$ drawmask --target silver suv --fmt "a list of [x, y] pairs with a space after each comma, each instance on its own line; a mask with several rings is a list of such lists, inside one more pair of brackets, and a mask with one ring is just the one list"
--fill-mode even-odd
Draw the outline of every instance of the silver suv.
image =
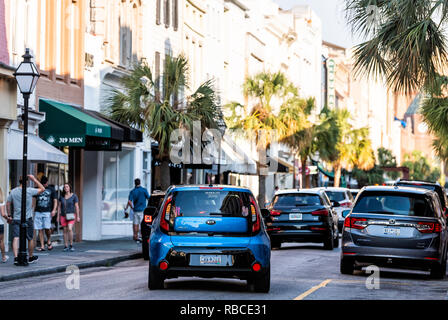
[[432, 278], [443, 279], [446, 274], [447, 246], [448, 235], [447, 230], [447, 221], [442, 209], [437, 193], [430, 190], [396, 186], [394, 187], [366, 187], [361, 190], [351, 211], [347, 210], [343, 212], [345, 219], [342, 237], [342, 248], [340, 266], [341, 274], [352, 274], [354, 269], [373, 264], [378, 266], [425, 270], [430, 270]]

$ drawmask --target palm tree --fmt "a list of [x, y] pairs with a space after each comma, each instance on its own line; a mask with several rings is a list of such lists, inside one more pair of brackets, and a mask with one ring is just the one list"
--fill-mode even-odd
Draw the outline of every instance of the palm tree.
[[302, 170], [302, 183], [308, 189], [311, 185], [310, 180], [305, 171], [306, 163], [310, 156], [314, 154], [319, 153], [320, 158], [326, 161], [334, 161], [334, 153], [329, 152], [336, 144], [335, 137], [337, 136], [336, 127], [330, 123], [331, 119], [327, 117], [328, 113], [326, 107], [320, 114], [317, 122], [315, 124], [311, 119], [311, 114], [315, 107], [315, 98], [310, 98], [306, 100], [302, 100], [302, 113], [303, 113], [300, 130], [291, 130], [293, 133], [286, 136], [280, 141], [287, 145], [300, 157]]
[[381, 76], [385, 78], [390, 87], [396, 91], [407, 93], [415, 92], [426, 86], [433, 84], [441, 72], [448, 57], [447, 48], [447, 40], [444, 34], [444, 28], [448, 20], [448, 1], [418, 0], [400, 0], [388, 1], [366, 0], [346, 0], [346, 15], [353, 32], [367, 40], [354, 48], [355, 71], [372, 76]]
[[170, 148], [170, 138], [173, 131], [177, 129], [186, 129], [192, 132], [193, 121], [200, 121], [202, 132], [208, 128], [218, 129], [219, 110], [212, 82], [207, 81], [200, 85], [190, 96], [183, 98], [181, 93], [189, 89], [187, 78], [188, 70], [188, 62], [184, 55], [176, 57], [166, 56], [163, 75], [159, 78], [154, 78], [150, 68], [145, 62], [135, 65], [130, 74], [122, 78], [123, 90], [113, 90], [107, 101], [107, 111], [112, 119], [130, 125], [148, 133], [159, 145], [159, 159], [162, 163], [160, 170], [156, 175], [162, 188], [167, 188], [170, 184], [169, 154]]
[[370, 170], [375, 164], [375, 160], [374, 153], [372, 149], [371, 142], [369, 138], [369, 129], [365, 127], [357, 129], [354, 129], [350, 122], [351, 118], [351, 115], [347, 109], [336, 109], [330, 111], [329, 114], [330, 121], [333, 122], [337, 129], [335, 138], [336, 142], [333, 149], [332, 156], [334, 159], [332, 162], [334, 173], [334, 186], [339, 188], [342, 170], [342, 168], [349, 169], [355, 166], [363, 170]]
[[[255, 139], [256, 146], [258, 154], [257, 168], [257, 172], [259, 176], [259, 188], [258, 201], [260, 206], [264, 207], [266, 200], [266, 185], [267, 165], [262, 162], [266, 151], [270, 146], [275, 136], [279, 139], [287, 135], [291, 132], [300, 129], [300, 124], [303, 117], [301, 106], [302, 101], [298, 99], [297, 90], [287, 79], [284, 74], [280, 72], [274, 73], [266, 72], [262, 72], [246, 80], [243, 86], [243, 91], [246, 96], [254, 99], [256, 103], [253, 108], [234, 102], [229, 104], [228, 107], [231, 111], [231, 115], [226, 118], [227, 127], [231, 130], [235, 130], [242, 129], [246, 137], [250, 139]], [[272, 103], [274, 98], [281, 101], [280, 111], [275, 113]], [[242, 115], [235, 112], [239, 107], [242, 111]]]
[[443, 76], [446, 72], [448, 53], [447, 47], [448, 43], [445, 31], [448, 21], [448, 1], [420, 0], [416, 1], [404, 0], [385, 1], [363, 0], [346, 0], [346, 11], [348, 20], [352, 27], [353, 32], [362, 36], [368, 40], [356, 47], [354, 51], [356, 72], [372, 76], [383, 76], [391, 88], [404, 93], [423, 92], [426, 97], [422, 104], [422, 115], [430, 130], [439, 139], [448, 140], [448, 103], [447, 88], [448, 78]]

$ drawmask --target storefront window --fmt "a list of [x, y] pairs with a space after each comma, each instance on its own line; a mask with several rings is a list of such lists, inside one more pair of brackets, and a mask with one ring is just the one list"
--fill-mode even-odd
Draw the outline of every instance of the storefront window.
[[118, 221], [125, 220], [124, 211], [128, 199], [129, 191], [133, 188], [134, 162], [134, 150], [128, 150], [124, 149], [120, 152], [104, 152], [104, 171], [103, 176], [102, 205], [102, 221]]

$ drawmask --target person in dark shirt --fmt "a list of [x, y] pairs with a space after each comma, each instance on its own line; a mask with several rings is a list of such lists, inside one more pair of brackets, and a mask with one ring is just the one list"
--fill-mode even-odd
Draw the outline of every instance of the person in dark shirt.
[[51, 241], [51, 219], [56, 215], [57, 209], [57, 195], [55, 190], [48, 185], [48, 179], [46, 176], [42, 176], [41, 180], [41, 184], [45, 187], [45, 191], [35, 197], [36, 201], [34, 221], [34, 228], [38, 231], [38, 235], [40, 240], [40, 248], [35, 249], [38, 251], [45, 251], [44, 230], [47, 237], [47, 249], [52, 251], [53, 247]]

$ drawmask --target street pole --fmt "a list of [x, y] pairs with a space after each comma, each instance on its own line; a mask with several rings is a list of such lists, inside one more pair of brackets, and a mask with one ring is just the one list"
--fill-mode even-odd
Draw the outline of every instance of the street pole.
[[26, 218], [26, 211], [27, 189], [27, 167], [28, 163], [27, 159], [28, 141], [28, 114], [29, 94], [24, 94], [24, 110], [22, 119], [24, 124], [23, 133], [23, 152], [22, 175], [22, 186], [21, 209], [20, 238], [19, 244], [18, 263], [21, 266], [28, 266], [28, 259], [26, 249], [26, 233], [27, 229]]
[[32, 56], [29, 49], [27, 47], [24, 56], [22, 56], [24, 59], [15, 71], [14, 76], [20, 91], [24, 99], [24, 110], [22, 114], [23, 126], [23, 152], [22, 175], [21, 213], [19, 240], [19, 251], [17, 259], [17, 264], [20, 266], [28, 266], [28, 259], [26, 249], [26, 236], [27, 232], [26, 215], [27, 191], [27, 167], [28, 163], [27, 159], [28, 143], [28, 115], [29, 99], [35, 87], [40, 76], [36, 66], [32, 61]]

